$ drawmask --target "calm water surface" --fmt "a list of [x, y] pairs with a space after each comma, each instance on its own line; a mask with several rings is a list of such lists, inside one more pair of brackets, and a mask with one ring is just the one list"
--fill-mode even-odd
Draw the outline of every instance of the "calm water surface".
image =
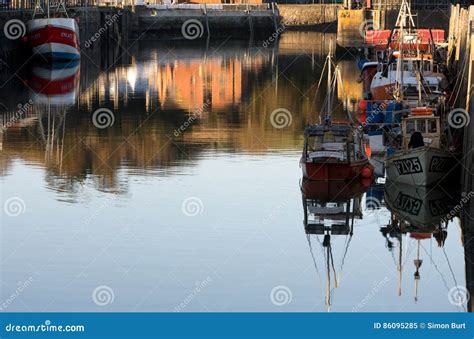
[[[2, 73], [2, 115], [13, 116], [19, 104], [33, 103], [31, 109], [1, 134], [1, 181], [3, 202], [15, 197], [22, 213], [3, 209], [1, 233], [1, 298], [8, 311], [328, 311], [464, 311], [464, 306], [449, 301], [448, 292], [455, 286], [465, 286], [465, 268], [461, 232], [457, 217], [449, 223], [444, 247], [440, 247], [435, 237], [408, 233], [402, 236], [402, 252], [396, 235], [384, 235], [380, 229], [391, 223], [391, 213], [386, 207], [382, 185], [371, 187], [370, 198], [363, 190], [348, 198], [357, 203], [352, 235], [331, 236], [332, 259], [328, 288], [328, 254], [323, 235], [307, 235], [303, 224], [304, 212], [300, 187], [301, 171], [298, 165], [304, 125], [315, 121], [324, 97], [324, 87], [315, 93], [331, 34], [287, 32], [276, 47], [266, 48], [246, 42], [224, 41], [205, 46], [176, 43], [141, 42], [114, 56], [116, 62], [85, 56], [79, 65], [70, 65], [48, 96], [37, 91], [52, 72], [37, 64], [15, 75], [8, 71]], [[344, 89], [339, 89], [336, 116], [343, 119], [343, 111], [352, 111], [362, 91], [354, 61], [348, 54], [339, 63], [344, 80]], [[92, 114], [102, 107], [113, 113], [113, 126], [96, 128]], [[289, 114], [281, 127], [272, 123], [272, 112], [284, 108]], [[414, 278], [417, 250], [422, 261], [417, 293]], [[373, 210], [374, 199], [384, 206]], [[402, 276], [398, 265], [401, 252]]]

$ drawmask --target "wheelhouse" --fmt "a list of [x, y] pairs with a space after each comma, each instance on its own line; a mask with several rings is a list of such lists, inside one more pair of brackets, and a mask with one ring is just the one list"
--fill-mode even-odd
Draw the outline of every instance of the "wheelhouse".
[[440, 117], [432, 115], [414, 115], [402, 119], [403, 148], [408, 150], [408, 145], [410, 141], [411, 136], [413, 132], [417, 131], [421, 133], [423, 137], [425, 145], [436, 148], [440, 147], [441, 132], [440, 127]]
[[348, 163], [365, 158], [365, 154], [360, 131], [356, 128], [349, 125], [315, 125], [306, 127], [304, 132], [305, 138], [303, 153], [303, 160], [307, 162], [318, 161], [325, 158], [327, 161], [348, 162]]

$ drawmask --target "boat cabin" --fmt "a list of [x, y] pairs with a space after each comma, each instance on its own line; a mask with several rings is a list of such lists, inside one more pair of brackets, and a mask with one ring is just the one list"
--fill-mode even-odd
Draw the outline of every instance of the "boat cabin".
[[[409, 57], [405, 57], [402, 62], [402, 71], [407, 72], [413, 73], [413, 74], [419, 70], [424, 75], [436, 73], [440, 73], [439, 69], [438, 64], [434, 63], [432, 57], [428, 55], [422, 55], [424, 56]], [[398, 63], [394, 61], [388, 64], [379, 63], [377, 71], [382, 72], [388, 65], [388, 71], [397, 72]], [[393, 56], [398, 59], [399, 54], [394, 53]]]
[[366, 158], [360, 135], [360, 131], [351, 125], [314, 125], [306, 127], [304, 132], [305, 138], [303, 153], [303, 160], [306, 162], [319, 161], [324, 158], [329, 161], [345, 162], [348, 163]]
[[354, 219], [362, 219], [362, 213], [360, 209], [360, 196], [354, 197], [346, 201], [332, 202], [324, 202], [312, 199], [307, 199], [303, 195], [304, 223], [306, 234], [323, 234], [330, 233], [336, 235], [344, 235], [352, 233], [353, 229]]
[[436, 148], [440, 148], [440, 141], [442, 132], [440, 126], [440, 118], [432, 114], [430, 115], [412, 115], [408, 117], [402, 119], [403, 148], [408, 150], [408, 145], [410, 141], [411, 136], [413, 132], [418, 131], [422, 134], [425, 145]]

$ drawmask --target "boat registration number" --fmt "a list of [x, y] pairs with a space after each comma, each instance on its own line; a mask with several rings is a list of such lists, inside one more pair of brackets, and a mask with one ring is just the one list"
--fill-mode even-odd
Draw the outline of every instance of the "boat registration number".
[[431, 163], [430, 161], [429, 171], [432, 172], [447, 172], [452, 165], [450, 162], [451, 158], [447, 157], [432, 156]]
[[428, 203], [429, 208], [432, 216], [437, 216], [444, 215], [448, 214], [450, 209], [446, 203], [445, 199], [436, 199], [434, 200], [430, 200]]
[[397, 209], [412, 215], [416, 216], [419, 214], [422, 204], [422, 200], [418, 199], [402, 193], [400, 192], [397, 197], [394, 206]]
[[419, 159], [416, 157], [412, 157], [414, 158], [408, 158], [394, 161], [394, 165], [395, 165], [399, 174], [399, 175], [403, 175], [419, 173], [423, 172], [422, 166]]

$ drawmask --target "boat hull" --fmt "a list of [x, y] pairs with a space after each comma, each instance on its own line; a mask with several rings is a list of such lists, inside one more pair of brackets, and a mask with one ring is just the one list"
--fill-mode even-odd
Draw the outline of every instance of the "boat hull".
[[34, 19], [29, 21], [27, 31], [28, 35], [28, 39], [35, 55], [50, 60], [76, 60], [80, 58], [78, 30], [78, 25], [74, 19], [66, 18], [51, 18], [47, 19]]
[[368, 159], [364, 160], [351, 163], [343, 163], [323, 161], [321, 162], [306, 162], [302, 161], [302, 165], [303, 173], [304, 178], [311, 180], [350, 180], [357, 177], [361, 175], [362, 170], [366, 167], [371, 167]]
[[[372, 96], [372, 100], [392, 100], [398, 86], [397, 75], [397, 71], [389, 71], [385, 77], [382, 72], [377, 72], [373, 78], [370, 87], [370, 91]], [[446, 87], [447, 83], [446, 77], [442, 74], [438, 73], [427, 73], [423, 75], [424, 86], [428, 86], [433, 92], [431, 96], [436, 97], [437, 93], [441, 91]], [[407, 71], [403, 71], [403, 78], [404, 94], [407, 100], [410, 97], [418, 98], [418, 92], [416, 91], [412, 93], [407, 90], [410, 89], [418, 89], [418, 81], [417, 77], [414, 73]]]
[[74, 104], [76, 100], [79, 85], [80, 69], [80, 61], [70, 61], [62, 63], [47, 63], [35, 64], [32, 69], [32, 75], [29, 81], [29, 87], [33, 90], [34, 102], [37, 103], [62, 104]]
[[449, 191], [447, 187], [440, 188], [409, 185], [387, 181], [385, 187], [384, 199], [389, 210], [396, 216], [398, 220], [403, 220], [407, 222], [411, 228], [419, 232], [424, 230], [428, 232], [439, 226], [442, 220], [448, 220], [448, 215], [455, 205], [453, 197], [455, 197], [457, 193]]
[[301, 183], [301, 191], [304, 198], [307, 199], [315, 200], [321, 203], [332, 202], [345, 202], [357, 196], [361, 195], [368, 190], [371, 184], [371, 179], [361, 178], [360, 179], [354, 180], [349, 183], [343, 180], [335, 181], [337, 180], [329, 181], [318, 181], [303, 179]]
[[397, 152], [387, 158], [386, 163], [386, 167], [387, 179], [393, 182], [411, 185], [424, 186], [430, 186], [447, 179], [450, 175], [455, 173], [455, 168], [458, 163], [455, 156], [449, 152], [435, 148], [427, 147], [421, 147], [410, 150]]

